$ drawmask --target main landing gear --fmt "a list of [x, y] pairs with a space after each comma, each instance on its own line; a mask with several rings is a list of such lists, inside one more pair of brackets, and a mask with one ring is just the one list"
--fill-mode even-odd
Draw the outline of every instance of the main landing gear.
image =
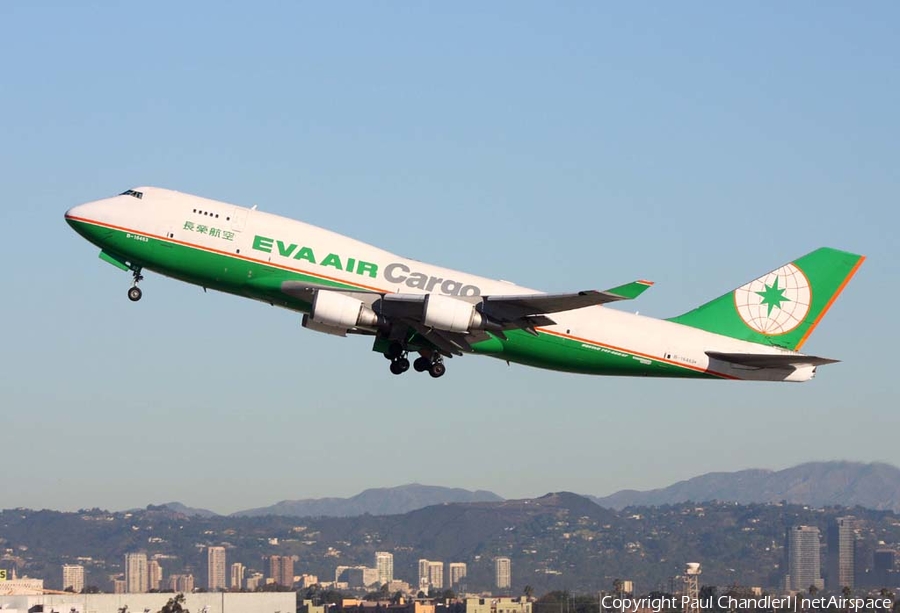
[[[393, 374], [398, 375], [405, 373], [410, 368], [410, 362], [408, 358], [408, 350], [399, 342], [394, 341], [390, 345], [384, 356], [391, 361], [390, 370]], [[432, 378], [438, 378], [444, 375], [446, 371], [442, 356], [436, 352], [431, 352], [431, 355], [423, 355], [415, 360], [412, 364], [413, 368], [418, 372], [423, 372], [428, 371]]]
[[144, 278], [141, 274], [141, 268], [135, 268], [133, 271], [133, 284], [127, 293], [129, 300], [136, 302], [140, 300], [142, 296], [142, 292], [138, 285], [138, 283]]

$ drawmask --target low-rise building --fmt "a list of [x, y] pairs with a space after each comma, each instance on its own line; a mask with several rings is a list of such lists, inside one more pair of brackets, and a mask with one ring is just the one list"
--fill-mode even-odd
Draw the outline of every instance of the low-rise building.
[[19, 578], [13, 577], [14, 578], [0, 582], [0, 595], [20, 595], [43, 594], [45, 580], [25, 577]]
[[515, 598], [509, 597], [483, 598], [465, 598], [466, 609], [466, 613], [532, 613], [532, 604], [525, 596]]
[[[0, 610], [13, 610], [28, 611], [41, 605], [46, 612], [52, 610], [79, 613], [117, 613], [127, 607], [126, 611], [159, 611], [174, 595], [170, 593], [146, 593], [142, 594], [93, 594], [0, 596]], [[204, 611], [208, 613], [292, 613], [296, 610], [296, 594], [292, 592], [266, 592], [250, 593], [206, 592], [185, 594], [184, 607], [191, 611]]]

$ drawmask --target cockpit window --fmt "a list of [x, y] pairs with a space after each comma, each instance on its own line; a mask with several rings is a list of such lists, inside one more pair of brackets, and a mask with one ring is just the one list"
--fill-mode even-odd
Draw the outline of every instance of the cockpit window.
[[143, 194], [142, 192], [131, 189], [130, 189], [123, 192], [119, 195], [125, 195], [134, 197], [138, 199], [142, 199]]

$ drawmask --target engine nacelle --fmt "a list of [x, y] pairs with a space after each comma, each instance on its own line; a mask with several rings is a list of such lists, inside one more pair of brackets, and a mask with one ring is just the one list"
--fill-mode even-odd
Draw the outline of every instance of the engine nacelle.
[[336, 291], [326, 290], [317, 290], [313, 299], [309, 320], [315, 323], [339, 329], [347, 330], [357, 327], [372, 328], [377, 327], [379, 320], [378, 315], [360, 300]]
[[311, 319], [309, 315], [304, 314], [302, 320], [302, 327], [314, 331], [333, 335], [337, 336], [346, 337], [348, 330], [347, 328], [336, 327], [324, 324], [318, 323]]
[[427, 294], [425, 298], [423, 323], [428, 327], [451, 332], [466, 332], [473, 329], [481, 329], [485, 326], [486, 320], [475, 308], [473, 304], [450, 297], [438, 294]]

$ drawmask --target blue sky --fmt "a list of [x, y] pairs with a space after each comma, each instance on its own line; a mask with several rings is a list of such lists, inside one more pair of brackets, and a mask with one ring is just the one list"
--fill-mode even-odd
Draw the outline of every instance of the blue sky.
[[[226, 512], [302, 497], [351, 495], [364, 488], [413, 482], [488, 489], [511, 498], [564, 490], [595, 494], [663, 486], [707, 471], [786, 466], [818, 458], [900, 463], [896, 383], [898, 245], [900, 46], [896, 34], [900, 6], [893, 2], [760, 4], [430, 3], [103, 3], [5, 2], [0, 5], [0, 156], [3, 349], [0, 353], [0, 438], [6, 465], [0, 506], [120, 509], [173, 500]], [[128, 276], [97, 259], [95, 249], [69, 230], [61, 215], [72, 205], [149, 183], [295, 217], [422, 260], [550, 291], [605, 288], [636, 278], [653, 278], [657, 286], [626, 308], [661, 317], [681, 313], [823, 244], [863, 253], [870, 258], [804, 349], [844, 360], [804, 386], [594, 378], [541, 371], [472, 356], [452, 360], [442, 380], [412, 375], [394, 377], [364, 339], [337, 339], [301, 330], [297, 315], [147, 274], [142, 303], [127, 301]]]

